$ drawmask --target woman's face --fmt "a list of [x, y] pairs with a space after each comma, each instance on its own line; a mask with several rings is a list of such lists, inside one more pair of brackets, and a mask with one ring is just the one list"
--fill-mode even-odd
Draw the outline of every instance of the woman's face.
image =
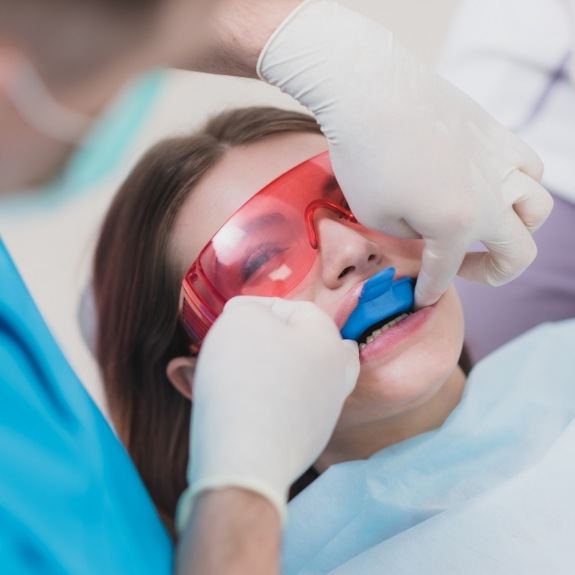
[[[368, 423], [408, 411], [429, 401], [456, 369], [463, 342], [463, 320], [459, 297], [451, 286], [438, 303], [388, 330], [361, 351], [361, 369], [357, 387], [347, 401], [338, 425], [339, 430]], [[326, 141], [321, 135], [303, 134], [278, 135], [264, 141], [229, 150], [221, 161], [205, 176], [186, 201], [178, 217], [173, 237], [172, 251], [182, 277], [204, 246], [232, 214], [265, 185], [294, 166], [328, 149]], [[313, 301], [333, 318], [340, 328], [353, 309], [362, 284], [379, 270], [392, 266], [396, 268], [398, 275], [416, 278], [421, 264], [422, 241], [393, 238], [326, 215], [316, 222], [320, 242], [320, 258], [306, 279], [288, 298]]]

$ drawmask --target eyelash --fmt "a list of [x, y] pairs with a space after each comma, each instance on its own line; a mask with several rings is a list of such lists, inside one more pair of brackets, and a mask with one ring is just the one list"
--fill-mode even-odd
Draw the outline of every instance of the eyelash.
[[257, 271], [275, 256], [284, 252], [289, 249], [276, 246], [259, 247], [257, 252], [251, 255], [242, 266], [241, 273], [242, 280], [244, 283], [250, 280]]

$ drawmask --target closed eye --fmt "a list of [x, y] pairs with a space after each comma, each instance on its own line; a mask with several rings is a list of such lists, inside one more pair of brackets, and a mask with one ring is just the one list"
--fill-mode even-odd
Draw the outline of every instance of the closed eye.
[[241, 267], [241, 278], [244, 283], [248, 282], [261, 268], [276, 256], [287, 251], [290, 248], [279, 246], [271, 245], [262, 245], [264, 246], [259, 246], [255, 252], [251, 254]]

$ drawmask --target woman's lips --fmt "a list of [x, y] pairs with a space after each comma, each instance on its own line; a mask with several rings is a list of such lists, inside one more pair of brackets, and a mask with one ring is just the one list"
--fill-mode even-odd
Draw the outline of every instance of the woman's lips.
[[[339, 330], [342, 329], [357, 306], [365, 285], [375, 274], [373, 274], [365, 279], [349, 290], [343, 298], [341, 303], [334, 317], [334, 320]], [[395, 274], [394, 281], [402, 278], [403, 277], [412, 277], [410, 276]]]
[[339, 308], [336, 313], [334, 320], [340, 332], [357, 306], [365, 284], [369, 278], [366, 279], [347, 292], [342, 301]]
[[406, 318], [392, 327], [379, 334], [375, 339], [360, 350], [360, 361], [365, 362], [376, 359], [380, 360], [390, 353], [402, 343], [412, 337], [423, 328], [435, 311], [436, 303], [435, 305], [422, 308], [411, 314]]

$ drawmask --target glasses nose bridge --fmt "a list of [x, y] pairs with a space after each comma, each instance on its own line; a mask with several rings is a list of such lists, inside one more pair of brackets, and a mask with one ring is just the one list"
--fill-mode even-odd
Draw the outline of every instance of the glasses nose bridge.
[[316, 199], [308, 205], [305, 211], [305, 217], [306, 229], [310, 244], [313, 249], [318, 249], [319, 245], [319, 235], [315, 221], [317, 211], [321, 209], [326, 209], [338, 215], [344, 216], [349, 221], [356, 221], [352, 213], [333, 201], [325, 199]]

